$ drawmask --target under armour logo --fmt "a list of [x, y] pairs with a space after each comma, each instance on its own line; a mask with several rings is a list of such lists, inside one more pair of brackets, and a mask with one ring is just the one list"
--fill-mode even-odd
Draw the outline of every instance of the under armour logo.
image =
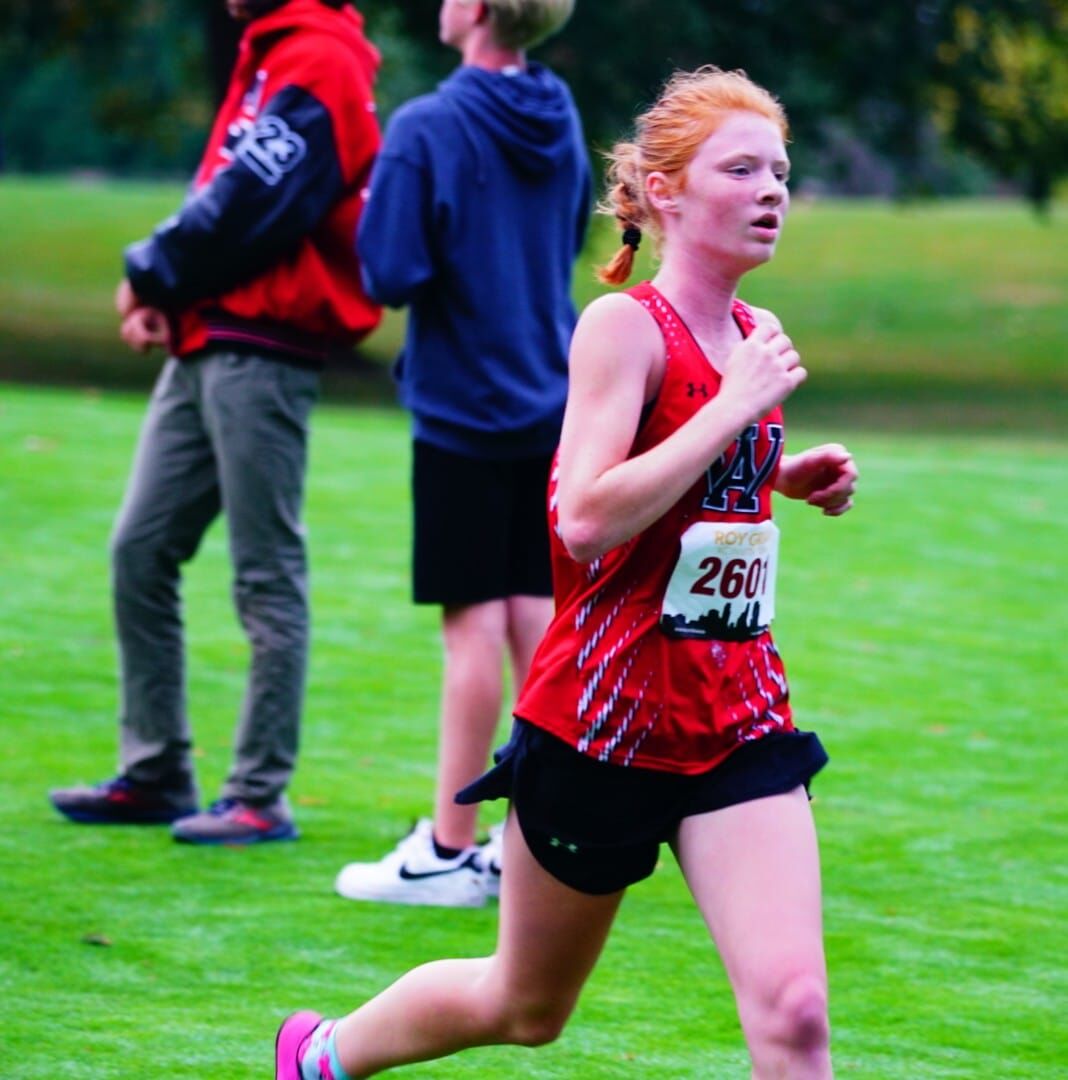
[[687, 382], [687, 396], [694, 399], [699, 393], [701, 397], [707, 399], [709, 394], [705, 383], [701, 383]]
[[304, 158], [306, 151], [306, 141], [294, 131], [278, 116], [266, 115], [259, 118], [255, 126], [245, 134], [235, 149], [235, 156], [245, 163], [260, 179], [270, 186], [274, 186]]
[[557, 837], [552, 837], [550, 840], [550, 846], [554, 848], [562, 848], [572, 854], [577, 854], [578, 850], [578, 846], [572, 843], [568, 843], [563, 841]]

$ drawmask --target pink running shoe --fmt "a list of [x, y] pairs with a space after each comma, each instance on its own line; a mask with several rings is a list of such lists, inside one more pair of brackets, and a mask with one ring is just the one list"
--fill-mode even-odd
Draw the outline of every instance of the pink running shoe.
[[302, 1080], [300, 1068], [300, 1056], [302, 1050], [324, 1017], [314, 1011], [300, 1011], [287, 1017], [279, 1028], [276, 1038], [276, 1047], [275, 1080]]

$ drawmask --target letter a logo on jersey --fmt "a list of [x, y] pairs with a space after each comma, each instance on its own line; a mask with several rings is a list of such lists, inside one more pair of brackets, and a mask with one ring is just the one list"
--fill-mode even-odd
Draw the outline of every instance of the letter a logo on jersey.
[[[783, 443], [783, 427], [779, 424], [768, 424], [766, 429], [770, 445], [763, 461], [756, 461], [759, 425], [753, 424], [743, 431], [734, 443], [707, 472], [708, 492], [702, 502], [703, 509], [721, 512], [758, 513], [760, 508], [759, 491], [779, 459]], [[737, 493], [732, 506], [730, 500], [730, 492]]]

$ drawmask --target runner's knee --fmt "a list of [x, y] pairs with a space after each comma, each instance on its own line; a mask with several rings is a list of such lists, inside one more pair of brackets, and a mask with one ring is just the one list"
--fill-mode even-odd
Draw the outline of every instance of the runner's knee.
[[829, 1028], [826, 986], [822, 979], [814, 975], [805, 974], [795, 976], [786, 981], [775, 996], [772, 1008], [772, 1028], [778, 1041], [802, 1052], [811, 1052], [823, 1049], [829, 1042]]
[[547, 998], [543, 1000], [527, 1000], [507, 1003], [500, 1017], [503, 1039], [508, 1043], [532, 1047], [544, 1045], [556, 1040], [562, 1032], [572, 1011], [572, 1003]]

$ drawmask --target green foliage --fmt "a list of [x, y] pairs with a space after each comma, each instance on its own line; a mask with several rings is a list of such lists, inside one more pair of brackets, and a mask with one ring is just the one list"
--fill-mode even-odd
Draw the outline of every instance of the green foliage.
[[375, 94], [381, 121], [385, 123], [395, 108], [414, 97], [431, 90], [436, 82], [435, 73], [443, 77], [447, 69], [441, 62], [442, 47], [430, 45], [404, 32], [402, 11], [396, 4], [360, 5], [367, 10], [367, 32], [382, 54], [382, 63], [375, 89]]
[[[61, 54], [42, 61], [9, 96], [10, 110], [2, 133], [8, 145], [8, 164], [17, 169], [34, 168], [57, 171], [70, 167], [73, 152], [76, 160], [86, 166], [102, 163], [106, 156], [106, 137], [96, 126], [83, 74], [70, 56]], [[57, 111], [56, 102], [66, 102], [66, 108]]]
[[[875, 6], [861, 0], [811, 0], [803, 5], [787, 0], [748, 0], [732, 5], [707, 4], [701, 0], [623, 0], [611, 4], [579, 2], [567, 27], [535, 52], [564, 75], [573, 89], [591, 142], [602, 149], [629, 132], [635, 113], [650, 103], [670, 71], [712, 63], [728, 68], [742, 68], [781, 97], [789, 112], [795, 135], [795, 175], [801, 183], [815, 180], [834, 191], [915, 194], [925, 190], [953, 191], [962, 166], [931, 138], [926, 100], [935, 49], [943, 29], [941, 0], [920, 0]], [[430, 48], [436, 33], [436, 0], [405, 4], [407, 32]], [[862, 167], [873, 160], [879, 168]]]
[[[435, 611], [408, 603], [407, 423], [397, 413], [323, 408], [315, 419], [308, 503], [315, 627], [301, 763], [293, 791], [304, 839], [268, 849], [203, 851], [171, 844], [163, 830], [75, 827], [59, 820], [44, 800], [48, 786], [108, 775], [115, 757], [115, 661], [108, 600], [106, 538], [126, 477], [144, 399], [0, 387], [0, 495], [6, 538], [0, 550], [0, 677], [8, 751], [0, 760], [0, 979], [5, 987], [4, 1080], [150, 1078], [244, 1080], [268, 1075], [274, 1026], [294, 1007], [346, 1011], [417, 963], [449, 955], [482, 955], [493, 947], [496, 911], [446, 911], [344, 903], [330, 891], [342, 862], [380, 856], [432, 798], [440, 653]], [[799, 722], [820, 732], [833, 761], [813, 786], [823, 857], [836, 1072], [860, 1080], [1030, 1080], [1064, 1075], [1068, 1059], [1060, 1032], [1068, 981], [1063, 960], [1068, 752], [1062, 658], [1068, 615], [1062, 596], [1065, 443], [998, 434], [888, 437], [845, 427], [845, 410], [829, 425], [790, 432], [792, 446], [844, 437], [863, 473], [857, 510], [835, 522], [793, 503], [777, 508], [785, 545], [776, 636], [786, 659]], [[486, 1049], [397, 1073], [427, 1080], [524, 1074], [544, 1080], [744, 1078], [748, 1074], [733, 1006], [721, 967], [669, 854], [660, 869], [629, 894], [602, 960], [562, 1040], [542, 1050]], [[214, 528], [189, 571], [184, 592], [191, 647], [189, 688], [201, 781], [211, 798], [226, 773], [247, 656], [230, 604], [225, 532]]]
[[1023, 178], [1029, 198], [1042, 211], [1048, 210], [1057, 178], [1068, 174], [1068, 19], [1068, 3], [1061, 0], [1037, 4], [1042, 20], [1023, 21], [998, 11], [981, 14], [968, 5], [956, 5], [953, 12], [953, 34], [940, 48], [941, 76], [936, 98], [939, 119], [946, 130], [1003, 174]]
[[129, 6], [109, 2], [97, 6], [13, 4], [11, 10], [0, 12], [0, 95], [7, 105], [0, 130], [6, 167], [17, 171], [34, 172], [76, 168], [126, 172], [187, 173], [194, 165], [211, 117], [212, 102], [204, 56], [204, 34], [200, 21], [190, 19], [185, 7], [156, 0]]
[[[592, 144], [602, 149], [629, 130], [635, 112], [649, 102], [670, 70], [710, 63], [743, 68], [782, 97], [797, 135], [795, 176], [841, 193], [918, 193], [975, 190], [990, 179], [974, 160], [962, 160], [940, 140], [932, 123], [932, 95], [941, 86], [982, 108], [976, 86], [1012, 66], [982, 62], [976, 74], [974, 48], [957, 68], [945, 58], [957, 46], [962, 15], [1026, 39], [1028, 59], [1020, 78], [1033, 87], [1037, 68], [1055, 69], [1064, 32], [1062, 0], [921, 0], [872, 6], [867, 0], [745, 0], [735, 5], [712, 5], [699, 0], [619, 0], [610, 4], [580, 0], [567, 28], [535, 51], [571, 83]], [[0, 128], [9, 167], [22, 171], [93, 167], [132, 174], [190, 172], [233, 57], [238, 27], [224, 15], [223, 0], [148, 0], [135, 6], [108, 0], [92, 5], [14, 0], [0, 7], [0, 98], [10, 106]], [[429, 89], [457, 63], [456, 53], [437, 42], [439, 0], [361, 0], [371, 38], [380, 46], [384, 61], [378, 88], [383, 118], [402, 100]], [[978, 121], [947, 125], [957, 143], [1004, 170], [1004, 156], [988, 153], [972, 129]], [[1040, 113], [1048, 112], [1053, 86], [1039, 94]]]

